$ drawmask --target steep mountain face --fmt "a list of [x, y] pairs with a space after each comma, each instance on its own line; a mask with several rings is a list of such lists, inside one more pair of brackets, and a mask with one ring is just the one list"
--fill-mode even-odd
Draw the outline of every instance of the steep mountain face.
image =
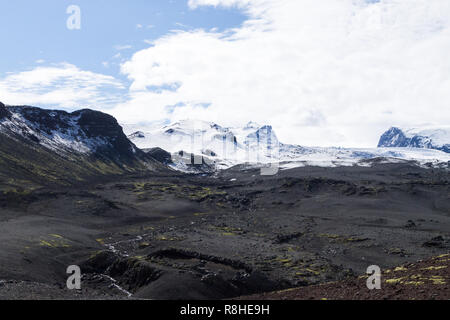
[[7, 117], [9, 113], [4, 104], [0, 102], [0, 120], [1, 120], [6, 117]]
[[153, 148], [145, 150], [144, 151], [153, 158], [162, 163], [167, 165], [172, 163], [172, 157], [170, 153], [160, 148]]
[[398, 147], [417, 148], [434, 149], [450, 153], [450, 128], [430, 128], [408, 129], [403, 129], [395, 127], [392, 127], [381, 136], [378, 147]]
[[[255, 146], [262, 144], [268, 148], [272, 148], [279, 145], [278, 139], [272, 127], [273, 126], [266, 125], [258, 128], [255, 132], [251, 132], [245, 137], [244, 141], [244, 145]], [[254, 128], [246, 126], [249, 130]]]
[[[173, 158], [172, 166], [177, 169], [189, 172], [189, 168], [186, 164], [194, 154], [195, 163], [200, 164], [205, 163], [216, 169], [225, 169], [232, 166], [246, 163], [251, 164], [267, 165], [271, 163], [278, 163], [282, 169], [308, 165], [332, 167], [336, 166], [369, 165], [371, 159], [391, 159], [386, 161], [416, 161], [421, 164], [446, 162], [450, 160], [450, 155], [434, 150], [414, 150], [403, 148], [383, 148], [361, 149], [331, 148], [306, 147], [281, 143], [271, 125], [259, 125], [253, 121], [242, 127], [224, 127], [215, 123], [192, 120], [184, 120], [162, 128], [142, 125], [123, 125], [130, 140], [143, 149], [159, 147], [171, 153]], [[398, 140], [407, 139], [398, 132]], [[180, 157], [180, 151], [184, 151], [186, 156]]]
[[382, 135], [378, 144], [378, 147], [407, 147], [408, 145], [408, 140], [402, 130], [398, 128], [394, 127], [392, 127]]
[[6, 106], [0, 103], [0, 172], [1, 184], [13, 185], [20, 181], [32, 184], [60, 183], [67, 185], [100, 176], [122, 174], [128, 172], [141, 172], [162, 169], [163, 165], [144, 152], [138, 149], [126, 136], [114, 117], [100, 112], [89, 110], [82, 110], [71, 113], [25, 106]]
[[58, 153], [73, 152], [84, 154], [89, 154], [100, 156], [104, 155], [108, 157], [131, 158], [135, 156], [138, 150], [128, 139], [124, 134], [121, 128], [113, 117], [100, 112], [89, 110], [81, 110], [70, 114], [66, 112], [62, 111], [45, 110], [33, 107], [4, 107], [2, 112], [3, 116], [0, 121], [0, 132], [11, 136], [18, 135], [47, 148], [51, 149]]

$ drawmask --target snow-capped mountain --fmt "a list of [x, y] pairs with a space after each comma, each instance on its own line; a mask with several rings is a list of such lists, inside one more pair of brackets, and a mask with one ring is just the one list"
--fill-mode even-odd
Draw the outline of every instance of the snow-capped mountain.
[[421, 128], [403, 129], [396, 127], [392, 127], [381, 136], [378, 146], [381, 147], [401, 147], [418, 148], [435, 149], [450, 153], [450, 127], [432, 128]]
[[241, 128], [226, 128], [212, 122], [208, 122], [195, 120], [183, 120], [161, 128], [123, 125], [125, 132], [128, 133], [128, 138], [141, 149], [148, 149], [158, 147], [173, 153], [177, 153], [182, 151], [188, 154], [203, 155], [207, 163], [214, 163], [221, 167], [228, 167], [236, 163], [253, 162], [270, 162], [278, 148], [279, 144], [277, 137], [271, 126], [261, 126], [255, 123], [251, 123]]
[[7, 135], [14, 136], [19, 136], [25, 139], [61, 154], [72, 152], [83, 154], [97, 154], [109, 152], [118, 156], [131, 156], [139, 150], [127, 139], [121, 128], [113, 117], [96, 111], [88, 110], [81, 110], [73, 113], [69, 113], [62, 111], [46, 110], [34, 107], [20, 106], [7, 106], [0, 104], [0, 132]]
[[[185, 120], [160, 128], [152, 126], [124, 125], [124, 129], [130, 140], [143, 149], [159, 147], [175, 155], [174, 160], [176, 169], [185, 169], [177, 157], [180, 151], [188, 152], [187, 162], [191, 161], [191, 154], [201, 155], [206, 162], [221, 170], [236, 165], [245, 163], [265, 165], [277, 162], [282, 168], [311, 165], [324, 166], [336, 166], [367, 165], [370, 159], [384, 158], [388, 161], [416, 161], [421, 164], [430, 163], [440, 163], [450, 161], [450, 155], [436, 150], [428, 150], [405, 148], [376, 148], [359, 149], [304, 147], [297, 145], [284, 144], [279, 141], [275, 132], [270, 125], [262, 125], [252, 122], [242, 127], [223, 127], [215, 123], [193, 120]], [[200, 159], [198, 164], [202, 163]]]

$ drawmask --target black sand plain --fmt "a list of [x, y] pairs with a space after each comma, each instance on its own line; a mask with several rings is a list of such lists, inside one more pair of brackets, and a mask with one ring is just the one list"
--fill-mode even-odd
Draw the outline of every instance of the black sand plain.
[[[128, 176], [66, 188], [48, 186], [31, 190], [16, 190], [0, 194], [0, 299], [225, 299], [343, 280], [364, 274], [368, 266], [375, 265], [387, 269], [450, 252], [450, 177], [448, 169], [421, 168], [411, 163], [375, 164], [371, 167], [350, 167], [330, 168], [308, 167], [285, 170], [274, 176], [261, 176], [258, 169], [233, 168], [214, 175], [186, 175], [178, 173], [153, 174], [148, 176]], [[66, 267], [79, 264], [83, 273], [81, 291], [71, 291], [66, 288]]]

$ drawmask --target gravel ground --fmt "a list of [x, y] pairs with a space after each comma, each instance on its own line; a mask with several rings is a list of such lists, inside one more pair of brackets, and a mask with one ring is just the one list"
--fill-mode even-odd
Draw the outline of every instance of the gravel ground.
[[[126, 177], [110, 182], [86, 184], [83, 188], [42, 188], [31, 190], [14, 190], [0, 194], [0, 279], [8, 280], [0, 286], [0, 299], [127, 299], [130, 292], [133, 299], [224, 299], [347, 280], [364, 273], [369, 265], [378, 265], [384, 270], [450, 252], [450, 179], [448, 170], [420, 168], [411, 164], [379, 164], [371, 167], [322, 168], [308, 167], [282, 171], [277, 176], [261, 177], [258, 170], [237, 168], [212, 176], [174, 175], [147, 177]], [[66, 268], [71, 265], [80, 265], [84, 275], [82, 292], [65, 292]], [[424, 297], [430, 297], [427, 292], [435, 286], [424, 287]]]
[[240, 298], [244, 300], [344, 300], [450, 300], [450, 254], [444, 254], [437, 257], [386, 270], [382, 274], [382, 284], [380, 290], [370, 290], [366, 288], [367, 276], [362, 276], [344, 281], [281, 291]]

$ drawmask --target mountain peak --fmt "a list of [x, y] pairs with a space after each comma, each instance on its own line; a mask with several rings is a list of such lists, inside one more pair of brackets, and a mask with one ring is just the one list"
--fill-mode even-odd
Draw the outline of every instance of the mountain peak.
[[133, 133], [128, 136], [131, 139], [137, 139], [135, 138], [141, 139], [145, 138], [145, 133], [141, 131], [137, 131]]
[[400, 128], [396, 127], [392, 127], [384, 133], [383, 134], [380, 138], [378, 145], [378, 147], [398, 147], [403, 146], [407, 144], [407, 139], [404, 133]]
[[9, 115], [9, 113], [5, 105], [1, 102], [0, 103], [0, 119], [1, 119]]
[[203, 127], [209, 128], [217, 124], [214, 124], [216, 123], [201, 120], [185, 119], [184, 119], [173, 123], [167, 126], [167, 128], [179, 127], [186, 128], [205, 128]]
[[250, 123], [249, 121], [245, 127], [247, 129], [257, 129], [261, 127], [259, 124], [253, 121], [250, 121]]
[[392, 127], [382, 135], [379, 142], [378, 147], [398, 147], [419, 148], [434, 149], [450, 153], [450, 127], [421, 127], [405, 129], [397, 127]]

